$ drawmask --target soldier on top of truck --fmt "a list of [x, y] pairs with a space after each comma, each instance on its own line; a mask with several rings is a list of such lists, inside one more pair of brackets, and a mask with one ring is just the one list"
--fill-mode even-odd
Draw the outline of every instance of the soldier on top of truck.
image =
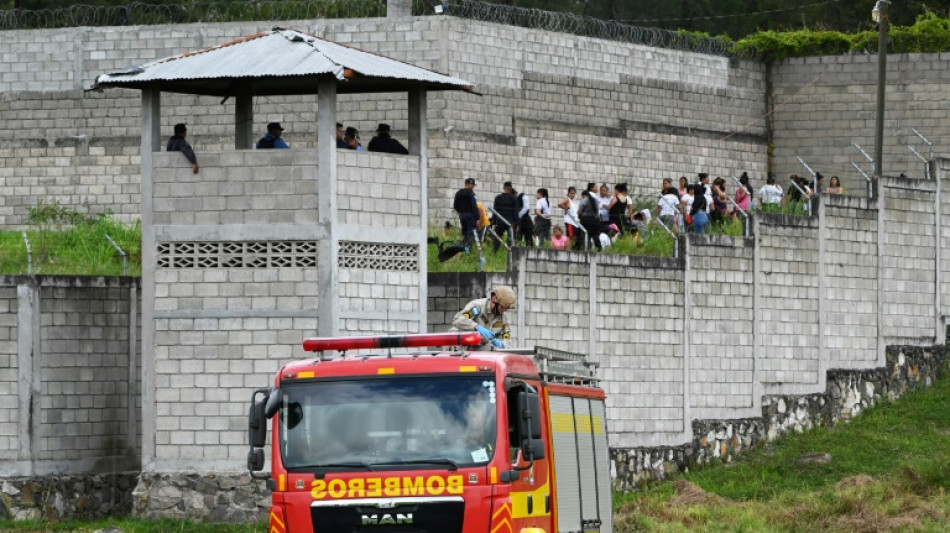
[[489, 344], [499, 348], [505, 348], [505, 341], [510, 340], [510, 323], [506, 316], [506, 311], [515, 309], [516, 303], [516, 294], [509, 286], [499, 285], [492, 288], [488, 297], [470, 301], [466, 306], [455, 315], [451, 332], [477, 331], [482, 337], [482, 346]]

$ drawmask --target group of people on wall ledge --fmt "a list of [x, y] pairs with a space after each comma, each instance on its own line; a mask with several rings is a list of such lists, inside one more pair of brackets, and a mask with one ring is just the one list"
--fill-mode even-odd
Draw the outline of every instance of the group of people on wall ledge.
[[[588, 183], [586, 189], [579, 193], [572, 185], [561, 199], [552, 199], [547, 188], [539, 188], [534, 195], [516, 191], [511, 182], [505, 182], [490, 208], [478, 201], [475, 195], [475, 178], [465, 178], [464, 186], [455, 195], [453, 209], [458, 213], [462, 239], [458, 247], [467, 251], [478, 229], [495, 237], [495, 250], [508, 232], [513, 243], [523, 242], [525, 246], [545, 246], [548, 242], [553, 249], [583, 249], [585, 239], [599, 249], [611, 247], [621, 235], [630, 234], [637, 242], [641, 230], [653, 223], [661, 223], [671, 232], [705, 232], [710, 223], [722, 223], [737, 217], [738, 211], [749, 213], [755, 206], [753, 199], [755, 195], [748, 174], [743, 172], [733, 193], [729, 193], [727, 179], [720, 177], [712, 180], [708, 173], [698, 173], [695, 184], [682, 175], [676, 187], [672, 178], [663, 178], [659, 193], [633, 198], [626, 183], [617, 183], [612, 189], [606, 184]], [[810, 182], [795, 173], [791, 175], [787, 192], [778, 184], [775, 176], [770, 172], [763, 187], [758, 192], [758, 209], [764, 212], [780, 212], [787, 207], [801, 206], [819, 194], [844, 194], [839, 178], [833, 175], [826, 186], [821, 172]], [[563, 209], [564, 226], [552, 225], [553, 207]]]
[[[368, 151], [408, 155], [408, 149], [391, 136], [391, 128], [389, 124], [381, 123], [377, 126], [376, 135], [372, 138], [367, 147]], [[179, 123], [174, 125], [174, 133], [167, 143], [166, 151], [171, 152], [176, 151], [181, 152], [188, 161], [192, 164], [193, 172], [198, 174], [199, 167], [195, 153], [187, 139], [187, 124]], [[279, 122], [270, 122], [267, 126], [267, 133], [254, 145], [258, 149], [290, 149], [289, 145], [282, 137], [284, 129]], [[336, 123], [336, 140], [337, 148], [361, 151], [366, 150], [360, 142], [359, 131], [353, 127], [344, 128], [342, 123]]]

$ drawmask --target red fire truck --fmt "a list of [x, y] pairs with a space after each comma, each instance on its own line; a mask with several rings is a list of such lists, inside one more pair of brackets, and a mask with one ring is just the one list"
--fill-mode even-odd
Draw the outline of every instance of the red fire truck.
[[[480, 335], [474, 332], [396, 336], [306, 339], [303, 346], [307, 351], [343, 353], [291, 363], [278, 371], [273, 388], [255, 390], [250, 402], [248, 467], [254, 477], [266, 478], [272, 491], [271, 533], [586, 533], [612, 533], [611, 488], [605, 418], [605, 395], [594, 375], [595, 367], [581, 356], [544, 348], [487, 352], [465, 351], [480, 344]], [[264, 474], [267, 419], [271, 419], [271, 475]], [[452, 351], [426, 352], [401, 349], [450, 346]], [[377, 351], [374, 355], [351, 355], [368, 349]]]

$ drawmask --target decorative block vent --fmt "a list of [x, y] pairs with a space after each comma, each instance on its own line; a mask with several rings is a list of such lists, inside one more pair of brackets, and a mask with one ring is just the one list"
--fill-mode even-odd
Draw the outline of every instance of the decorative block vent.
[[418, 267], [419, 253], [417, 245], [374, 243], [347, 241], [339, 241], [338, 266], [342, 268], [370, 269], [375, 270], [416, 272], [420, 269]]
[[181, 242], [157, 243], [157, 264], [159, 268], [246, 268], [317, 267], [317, 247], [315, 241], [254, 241], [238, 242]]

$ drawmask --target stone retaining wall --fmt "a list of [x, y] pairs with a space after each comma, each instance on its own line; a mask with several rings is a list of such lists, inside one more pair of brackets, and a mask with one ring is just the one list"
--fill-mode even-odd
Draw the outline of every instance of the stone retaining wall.
[[634, 490], [651, 481], [660, 480], [695, 467], [717, 461], [730, 462], [742, 453], [791, 432], [799, 432], [816, 427], [830, 427], [849, 420], [881, 402], [896, 400], [908, 392], [927, 387], [950, 370], [950, 349], [946, 346], [922, 347], [892, 346], [887, 349], [887, 367], [868, 370], [833, 370], [828, 373], [826, 392], [814, 394], [766, 396], [763, 401], [761, 417], [727, 420], [697, 420], [693, 422], [694, 440], [681, 446], [630, 448], [610, 448], [615, 487], [620, 490]]
[[52, 520], [68, 518], [96, 518], [108, 516], [123, 516], [130, 513], [132, 506], [132, 490], [138, 476], [138, 472], [123, 472], [110, 474], [92, 474], [73, 476], [56, 476], [4, 478], [0, 486], [0, 519], [31, 520]]

